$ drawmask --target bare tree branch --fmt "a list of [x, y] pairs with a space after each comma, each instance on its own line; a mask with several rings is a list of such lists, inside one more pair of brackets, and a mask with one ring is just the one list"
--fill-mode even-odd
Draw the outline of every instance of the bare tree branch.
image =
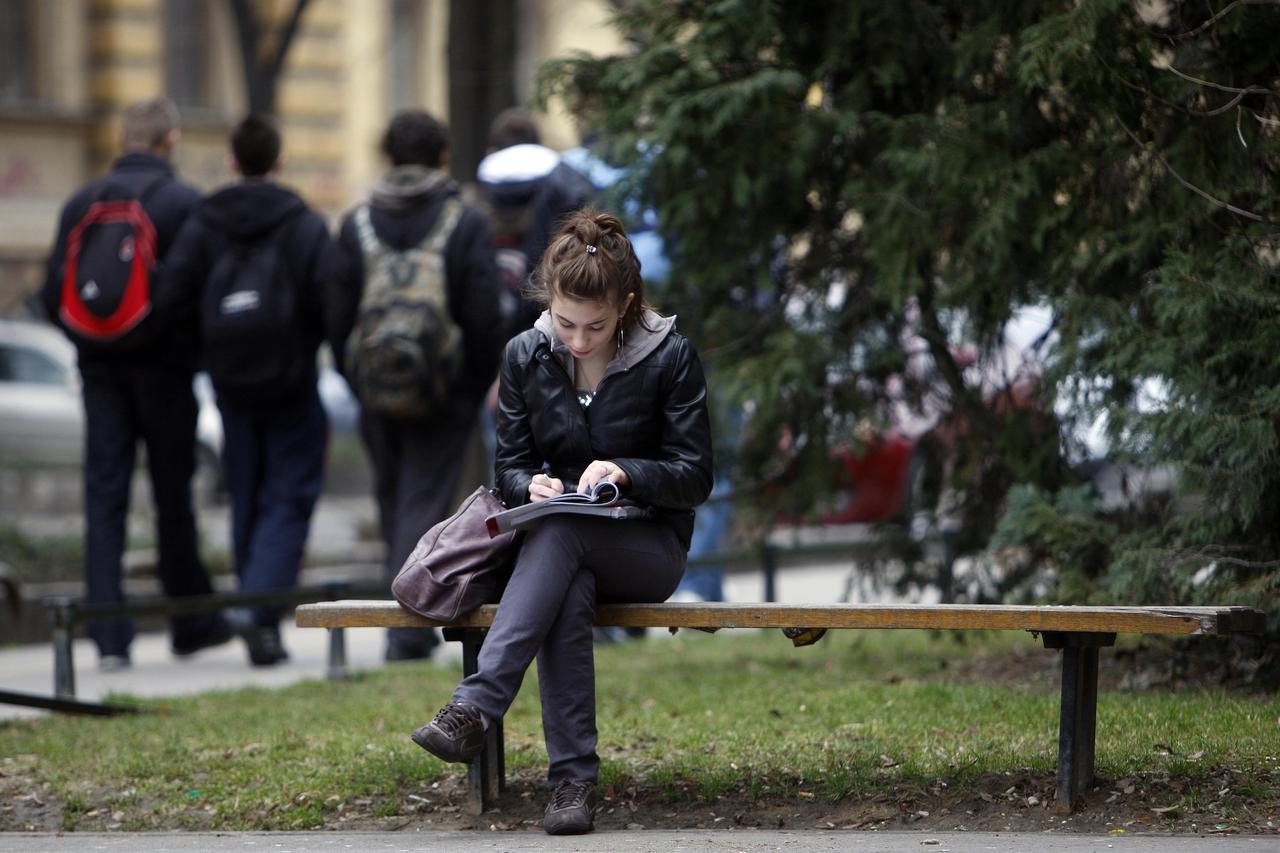
[[1198, 78], [1181, 71], [1171, 65], [1157, 66], [1171, 72], [1185, 80], [1207, 87], [1230, 93], [1237, 93], [1241, 95], [1250, 94], [1271, 94], [1271, 90], [1256, 86], [1251, 86], [1244, 88], [1231, 87]]
[[232, 7], [239, 43], [250, 112], [274, 112], [277, 85], [289, 49], [299, 29], [302, 16], [310, 0], [296, 0], [288, 20], [275, 41], [270, 59], [262, 56], [263, 42], [261, 25], [255, 14], [253, 0], [232, 0]]
[[284, 62], [291, 44], [299, 29], [302, 17], [310, 0], [296, 0], [295, 6], [288, 22], [282, 31], [277, 44], [275, 53], [270, 67], [273, 75], [278, 75], [283, 68]]
[[[1130, 80], [1109, 64], [1101, 54], [1091, 50], [1096, 59], [1123, 85], [1170, 108], [1192, 115], [1200, 117], [1212, 117], [1227, 111], [1238, 104], [1244, 96], [1254, 90], [1247, 90], [1241, 91], [1225, 105], [1209, 110], [1198, 110], [1170, 100], [1161, 96], [1145, 86]], [[1171, 71], [1195, 82], [1202, 82], [1176, 71], [1176, 68]]]
[[1165, 157], [1150, 144], [1142, 141], [1119, 117], [1113, 113], [1113, 117], [1135, 144], [1143, 151], [1149, 153], [1185, 187], [1214, 204], [1240, 216], [1259, 222], [1268, 222], [1272, 220], [1253, 212], [1243, 209], [1217, 198], [1183, 178], [1169, 163]]
[[1196, 28], [1170, 37], [1176, 39], [1182, 39], [1194, 37], [1214, 25], [1237, 7], [1251, 5], [1265, 5], [1280, 6], [1280, 0], [1234, 0], [1225, 7]]
[[1218, 544], [1207, 544], [1199, 547], [1175, 550], [1168, 550], [1159, 552], [1169, 555], [1171, 564], [1206, 561], [1243, 568], [1258, 569], [1271, 569], [1280, 568], [1280, 560], [1258, 561], [1248, 560], [1237, 557], [1229, 556], [1224, 552], [1244, 550], [1242, 546], [1230, 546]]

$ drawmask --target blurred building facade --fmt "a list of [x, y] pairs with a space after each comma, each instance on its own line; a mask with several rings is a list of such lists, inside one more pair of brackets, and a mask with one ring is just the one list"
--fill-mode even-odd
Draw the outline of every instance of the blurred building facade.
[[[231, 0], [0, 0], [0, 314], [23, 313], [27, 298], [38, 288], [60, 205], [82, 182], [105, 172], [116, 153], [119, 108], [137, 99], [166, 93], [183, 113], [183, 136], [174, 161], [185, 180], [208, 190], [231, 179], [226, 163], [226, 132], [248, 109], [241, 48]], [[389, 115], [398, 108], [423, 107], [454, 125], [455, 144], [482, 145], [479, 129], [501, 108], [530, 101], [539, 62], [575, 49], [613, 53], [622, 43], [607, 23], [608, 3], [597, 0], [309, 0], [277, 86], [276, 110], [285, 132], [285, 181], [334, 218], [361, 195], [384, 168], [376, 146]], [[253, 0], [267, 48], [298, 0]], [[540, 116], [546, 144], [561, 148], [575, 144], [574, 131], [566, 116]], [[472, 168], [484, 151], [455, 151], [461, 169]], [[495, 88], [476, 78], [491, 67], [503, 78]], [[487, 101], [472, 96], [476, 86], [499, 93]]]

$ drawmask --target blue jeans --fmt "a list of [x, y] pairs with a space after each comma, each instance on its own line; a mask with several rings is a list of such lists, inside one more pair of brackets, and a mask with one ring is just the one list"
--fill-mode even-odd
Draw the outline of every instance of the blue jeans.
[[[85, 561], [88, 602], [117, 604], [123, 600], [122, 557], [126, 542], [126, 523], [138, 441], [145, 445], [155, 509], [159, 580], [166, 596], [208, 595], [213, 590], [206, 570], [199, 558], [190, 484], [195, 465], [196, 401], [192, 390], [192, 370], [145, 361], [108, 363], [90, 361], [81, 363], [82, 387], [86, 418], [86, 443], [84, 469]], [[127, 655], [136, 630], [131, 620], [92, 621], [87, 629], [102, 655]], [[171, 635], [175, 646], [189, 645], [214, 628], [217, 614], [198, 614], [171, 619]]]
[[[232, 507], [233, 552], [241, 591], [248, 593], [291, 589], [297, 582], [313, 510], [322, 490], [328, 423], [318, 394], [313, 390], [298, 402], [271, 408], [241, 408], [220, 403], [225, 439], [223, 459]], [[276, 626], [282, 611], [278, 608], [256, 608], [249, 617], [256, 626]]]
[[[691, 560], [718, 552], [727, 545], [733, 514], [730, 480], [726, 477], [717, 479], [708, 501], [697, 508], [689, 555]], [[676, 592], [690, 592], [704, 601], [715, 602], [724, 601], [723, 582], [724, 572], [722, 565], [707, 565], [689, 566]]]

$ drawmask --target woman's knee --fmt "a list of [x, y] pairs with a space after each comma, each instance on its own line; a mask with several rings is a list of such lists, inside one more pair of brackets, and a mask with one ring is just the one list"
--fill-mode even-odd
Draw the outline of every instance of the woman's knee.
[[532, 553], [557, 552], [580, 555], [584, 550], [584, 542], [580, 526], [574, 523], [581, 520], [570, 516], [553, 516], [544, 519], [534, 528], [528, 532], [521, 547], [521, 556]]

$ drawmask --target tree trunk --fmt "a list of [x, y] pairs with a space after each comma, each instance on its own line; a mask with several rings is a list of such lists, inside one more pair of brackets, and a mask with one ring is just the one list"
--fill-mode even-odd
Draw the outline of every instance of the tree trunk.
[[479, 162], [486, 153], [489, 124], [500, 111], [516, 104], [514, 73], [518, 16], [516, 0], [450, 0], [448, 45], [449, 101], [448, 123], [451, 131], [451, 172], [460, 182], [473, 180]]
[[232, 7], [241, 55], [249, 113], [275, 113], [278, 84], [290, 46], [299, 29], [302, 16], [310, 0], [296, 0], [282, 27], [275, 32], [275, 38], [268, 44], [263, 37], [271, 32], [256, 15], [251, 0], [232, 0]]

